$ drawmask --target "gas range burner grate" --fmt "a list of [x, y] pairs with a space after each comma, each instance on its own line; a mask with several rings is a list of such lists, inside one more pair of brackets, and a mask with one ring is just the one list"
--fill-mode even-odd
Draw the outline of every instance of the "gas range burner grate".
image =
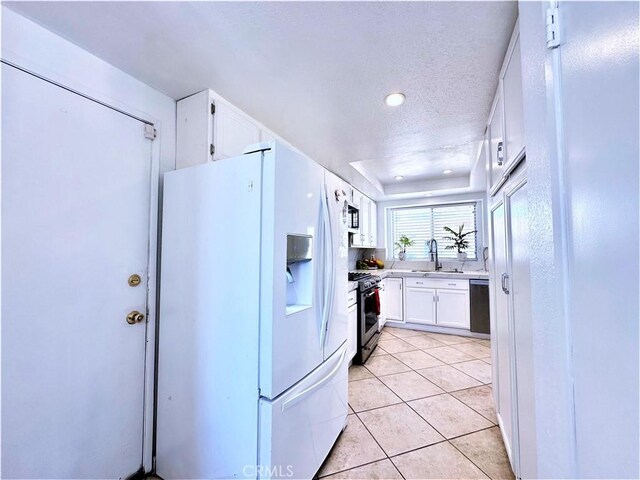
[[373, 275], [367, 273], [355, 272], [349, 272], [348, 275], [348, 280], [351, 281], [358, 281], [364, 279], [369, 278]]

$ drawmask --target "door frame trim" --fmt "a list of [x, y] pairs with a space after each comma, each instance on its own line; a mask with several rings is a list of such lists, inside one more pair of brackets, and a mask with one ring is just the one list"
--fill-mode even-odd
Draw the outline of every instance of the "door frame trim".
[[17, 69], [23, 72], [38, 78], [61, 88], [75, 94], [87, 99], [132, 118], [146, 124], [153, 125], [153, 121], [146, 120], [128, 112], [104, 102], [58, 82], [48, 78], [5, 59], [0, 57], [0, 62]]
[[[110, 109], [148, 125], [153, 125], [157, 131], [157, 137], [151, 142], [150, 187], [150, 197], [148, 251], [147, 305], [148, 313], [145, 332], [145, 356], [143, 383], [143, 427], [141, 465], [145, 472], [149, 472], [153, 470], [154, 438], [155, 393], [156, 350], [158, 283], [159, 270], [158, 266], [159, 258], [158, 252], [159, 240], [160, 188], [160, 135], [162, 135], [162, 126], [160, 120], [127, 104], [122, 104], [108, 97], [103, 100], [97, 98], [102, 94], [92, 95], [82, 86], [82, 91], [66, 84], [67, 79], [54, 80], [61, 75], [52, 70], [38, 65], [31, 65], [40, 71], [38, 72], [0, 56], [0, 63], [19, 70]], [[123, 472], [124, 476], [138, 472]]]

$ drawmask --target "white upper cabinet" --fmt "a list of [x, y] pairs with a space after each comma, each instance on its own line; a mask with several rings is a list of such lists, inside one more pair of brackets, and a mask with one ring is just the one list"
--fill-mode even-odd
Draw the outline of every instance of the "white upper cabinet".
[[504, 172], [504, 153], [503, 130], [503, 110], [502, 97], [497, 94], [487, 128], [487, 143], [489, 148], [488, 157], [490, 164], [490, 188], [499, 185], [502, 180]]
[[500, 73], [498, 87], [488, 122], [487, 133], [488, 154], [487, 159], [489, 166], [489, 190], [492, 197], [498, 191], [516, 165], [525, 155], [523, 108], [521, 55], [518, 26], [517, 22]]
[[364, 231], [365, 227], [365, 218], [366, 216], [364, 210], [364, 196], [357, 190], [353, 189], [353, 204], [358, 210], [358, 214], [359, 226], [358, 231], [352, 234], [352, 238], [351, 245], [355, 247], [361, 247], [365, 245]]
[[261, 134], [260, 127], [248, 117], [228, 103], [218, 100], [215, 104], [215, 112], [213, 116], [214, 134], [214, 152], [213, 159], [217, 160], [241, 155], [246, 146], [261, 142]]
[[225, 158], [241, 155], [246, 146], [260, 142], [262, 138], [267, 141], [278, 137], [238, 109], [224, 100], [216, 96], [212, 90], [204, 90], [181, 100], [177, 102], [177, 131], [176, 168], [183, 168]]
[[523, 108], [522, 75], [519, 33], [517, 26], [512, 39], [511, 49], [508, 53], [502, 79], [504, 106], [504, 136], [506, 141], [505, 150], [506, 165], [509, 166], [524, 156], [524, 125]]
[[[358, 232], [352, 234], [352, 239], [351, 246], [358, 247], [368, 247], [375, 248], [377, 245], [377, 207], [375, 202], [368, 197], [357, 190], [352, 188], [351, 190], [353, 198], [352, 203], [359, 211], [359, 228]], [[347, 193], [349, 197], [350, 192]]]
[[213, 138], [213, 118], [212, 111], [213, 99], [210, 90], [206, 90], [185, 98], [177, 102], [176, 119], [176, 133], [177, 137], [176, 154], [176, 168], [183, 168], [206, 163], [213, 160], [212, 152]]
[[370, 220], [369, 224], [370, 230], [370, 247], [377, 247], [377, 203], [370, 199]]
[[371, 228], [371, 200], [363, 194], [362, 198], [361, 223], [361, 233], [363, 237], [363, 246], [367, 247], [371, 246], [371, 234], [370, 236]]
[[280, 140], [276, 133], [270, 130], [263, 126], [260, 130], [260, 142], [268, 142], [274, 140]]

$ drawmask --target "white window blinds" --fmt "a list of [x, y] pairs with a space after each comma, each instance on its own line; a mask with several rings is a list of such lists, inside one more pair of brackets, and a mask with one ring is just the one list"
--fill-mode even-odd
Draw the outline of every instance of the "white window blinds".
[[[402, 234], [414, 241], [414, 245], [407, 248], [407, 260], [423, 260], [429, 258], [429, 248], [427, 242], [434, 237], [438, 243], [439, 259], [457, 259], [457, 253], [456, 249], [446, 250], [446, 246], [453, 245], [452, 241], [443, 239], [451, 234], [444, 230], [445, 225], [457, 232], [460, 225], [464, 225], [464, 232], [476, 230], [476, 202], [446, 205], [395, 208], [390, 210], [390, 226], [389, 231], [391, 244], [388, 249], [393, 251], [393, 257], [397, 258], [398, 249], [394, 246]], [[469, 242], [469, 246], [466, 250], [469, 260], [477, 260], [477, 233], [466, 237]]]

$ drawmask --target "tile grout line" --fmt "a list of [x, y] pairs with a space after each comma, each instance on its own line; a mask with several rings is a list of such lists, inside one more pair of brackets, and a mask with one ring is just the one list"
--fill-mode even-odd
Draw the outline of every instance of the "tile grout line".
[[[356, 416], [361, 423], [364, 427], [365, 429], [374, 440], [386, 457], [386, 459], [388, 459], [391, 461], [389, 456], [385, 449], [380, 444], [377, 439], [369, 429], [363, 420], [359, 417], [358, 413], [354, 411]], [[404, 475], [400, 472], [399, 471], [393, 462], [391, 462], [398, 471], [402, 477], [404, 479], [405, 479]], [[355, 468], [359, 468], [357, 467], [352, 467]]]
[[[440, 435], [444, 438], [444, 441], [447, 441], [484, 430], [490, 428], [492, 428], [496, 425], [489, 419], [488, 419], [463, 401], [452, 395], [452, 392], [455, 392], [464, 390], [466, 389], [462, 389], [450, 392], [443, 390], [443, 393], [432, 395], [427, 396], [412, 400], [410, 401], [416, 401], [421, 399], [428, 398], [441, 395], [449, 395], [456, 400], [460, 402], [468, 408], [492, 424], [490, 427], [486, 427], [478, 430], [466, 433], [449, 439], [444, 435], [434, 426], [416, 410], [411, 406], [408, 402], [401, 398], [402, 402], [400, 402], [405, 404], [421, 418], [432, 428]], [[396, 404], [391, 404], [362, 411], [362, 413], [369, 411], [385, 408], [388, 406], [397, 405], [400, 403], [394, 403]], [[414, 372], [421, 376], [420, 373], [415, 370], [411, 367], [405, 364], [409, 368]], [[381, 379], [372, 372], [375, 378], [383, 383]], [[422, 377], [426, 379], [424, 380], [430, 381], [426, 377]], [[400, 372], [397, 374], [404, 373], [408, 373], [406, 372]], [[427, 445], [428, 446], [433, 445], [436, 443]], [[397, 397], [397, 393], [393, 392]], [[426, 446], [417, 448], [425, 448]], [[479, 386], [486, 386], [484, 384]], [[391, 375], [397, 375], [395, 374], [388, 374]], [[472, 388], [478, 388], [476, 387], [469, 387]], [[397, 359], [402, 363], [401, 360]], [[438, 444], [442, 442], [437, 442]], [[463, 373], [467, 374], [464, 371]], [[452, 365], [446, 364], [450, 366]], [[365, 427], [366, 429], [366, 424]], [[403, 452], [406, 453], [408, 452]]]
[[[362, 365], [370, 374], [401, 400], [398, 402], [357, 412], [349, 405], [358, 419], [375, 442], [403, 479], [406, 478], [392, 459], [402, 455], [435, 445], [443, 443], [449, 443], [454, 449], [460, 453], [486, 476], [492, 478], [470, 458], [454, 445], [451, 441], [468, 435], [495, 428], [496, 424], [462, 400], [451, 394], [453, 393], [478, 387], [492, 385], [492, 383], [486, 384], [472, 376], [454, 367], [453, 364], [445, 362], [435, 357], [437, 360], [442, 362], [444, 366], [450, 366], [459, 372], [481, 383], [481, 385], [455, 390], [450, 392], [443, 389], [438, 385], [432, 382], [421, 374], [415, 369], [404, 362], [393, 354], [385, 350], [386, 353], [409, 369], [410, 372], [415, 372], [423, 378], [442, 390], [444, 392], [436, 394], [418, 398], [409, 401], [414, 401], [446, 394], [450, 396], [461, 403], [484, 419], [488, 421], [491, 425], [487, 427], [450, 438], [447, 438], [426, 419], [394, 391], [383, 382], [380, 377], [395, 375], [408, 372], [399, 372], [382, 375], [377, 375], [366, 367], [366, 365]], [[403, 452], [390, 456], [378, 441], [362, 419], [360, 418], [359, 414], [400, 404], [405, 404], [443, 438], [443, 440]], [[355, 466], [329, 474], [330, 475], [345, 472], [381, 461], [385, 459], [381, 459]], [[415, 350], [406, 351], [421, 351], [429, 355], [428, 351], [418, 348]], [[353, 380], [353, 382], [369, 379], [368, 378]], [[388, 333], [398, 339], [403, 340], [389, 332]], [[465, 361], [453, 363], [461, 363], [472, 360], [463, 360]], [[442, 346], [453, 346], [444, 344]], [[473, 360], [483, 360], [475, 358]], [[466, 353], [457, 349], [462, 353]]]
[[482, 380], [466, 372], [455, 367], [456, 366], [452, 364], [451, 367], [454, 368], [460, 372], [465, 374], [478, 381], [483, 385], [487, 385], [492, 384], [492, 382], [488, 383], [486, 383]]
[[[450, 366], [455, 369], [464, 374], [482, 383], [483, 384], [479, 386], [469, 387], [462, 389], [447, 391], [438, 385], [432, 382], [427, 378], [425, 377], [419, 372], [408, 365], [404, 364], [410, 368], [416, 373], [431, 383], [432, 383], [443, 390], [443, 392], [450, 395], [457, 400], [461, 402], [466, 406], [472, 410], [483, 418], [490, 422], [493, 426], [497, 425], [497, 422], [496, 424], [490, 419], [476, 410], [465, 402], [463, 400], [459, 399], [452, 394], [455, 392], [459, 392], [465, 390], [467, 390], [473, 388], [477, 388], [483, 386], [492, 385], [492, 383], [488, 384], [483, 383], [482, 381], [458, 369], [452, 364], [445, 363], [445, 366]], [[435, 394], [437, 395], [432, 395], [424, 397], [420, 397], [423, 398], [427, 398], [438, 395], [442, 395], [440, 394]], [[426, 367], [429, 368], [437, 368], [435, 367]], [[403, 363], [400, 359], [397, 359]], [[419, 400], [420, 398], [418, 399], [413, 399], [415, 400]], [[463, 363], [461, 362], [456, 362], [459, 363]], [[380, 381], [383, 383], [385, 382]]]
[[[486, 472], [475, 462], [469, 457], [453, 443], [449, 442], [454, 449], [456, 450], [466, 458], [474, 465], [485, 475], [490, 479], [494, 479]], [[489, 429], [484, 429], [487, 430]]]
[[[457, 400], [461, 402], [469, 408], [488, 421], [493, 425], [491, 426], [498, 426], [498, 424], [493, 422], [494, 421], [490, 419], [485, 415], [478, 411], [470, 405], [469, 405], [463, 400], [458, 398], [453, 395], [452, 396]], [[474, 387], [470, 387], [473, 388], [479, 388], [485, 386], [489, 386], [493, 384], [487, 384], [482, 386]], [[458, 392], [463, 390], [459, 390], [456, 392]]]

